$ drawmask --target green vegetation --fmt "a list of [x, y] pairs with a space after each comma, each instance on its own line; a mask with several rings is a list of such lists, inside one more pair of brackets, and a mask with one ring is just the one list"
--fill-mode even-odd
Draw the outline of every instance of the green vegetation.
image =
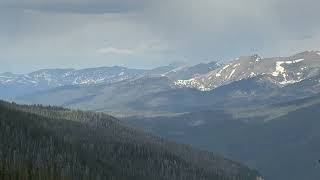
[[57, 107], [23, 106], [4, 102], [0, 102], [0, 179], [8, 180], [15, 179], [38, 180], [73, 179], [77, 180], [88, 179], [129, 180], [232, 180], [254, 180], [258, 176], [257, 172], [249, 169], [242, 165], [204, 151], [197, 151], [188, 146], [166, 141], [124, 126], [117, 119], [104, 114], [69, 110]]

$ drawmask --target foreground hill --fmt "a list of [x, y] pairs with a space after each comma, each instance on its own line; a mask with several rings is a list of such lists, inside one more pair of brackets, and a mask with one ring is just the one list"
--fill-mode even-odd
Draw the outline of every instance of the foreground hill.
[[136, 127], [143, 128], [151, 132], [159, 135], [179, 142], [191, 144], [197, 147], [208, 150], [214, 150], [224, 154], [230, 158], [245, 162], [246, 164], [259, 170], [267, 179], [278, 180], [288, 179], [293, 180], [316, 180], [320, 179], [320, 165], [318, 161], [320, 157], [320, 123], [319, 119], [320, 115], [320, 95], [309, 98], [270, 106], [264, 106], [245, 108], [238, 108], [223, 110], [214, 110], [165, 116], [141, 118], [137, 118], [133, 117], [126, 119], [128, 123]]
[[91, 179], [134, 180], [205, 180], [235, 179], [252, 180], [257, 179], [258, 173], [242, 165], [207, 152], [197, 151], [188, 146], [172, 143], [126, 127], [120, 124], [117, 119], [103, 114], [69, 110], [56, 107], [26, 106], [21, 106], [0, 101], [0, 179]]

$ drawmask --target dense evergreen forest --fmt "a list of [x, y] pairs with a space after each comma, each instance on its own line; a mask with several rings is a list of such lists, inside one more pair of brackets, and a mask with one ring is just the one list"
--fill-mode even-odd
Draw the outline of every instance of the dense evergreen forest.
[[39, 105], [25, 106], [0, 101], [0, 179], [7, 180], [45, 180], [71, 179], [80, 180], [84, 179], [133, 180], [230, 180], [253, 180], [260, 176], [257, 172], [237, 163], [207, 152], [195, 150], [189, 146], [176, 144], [124, 126], [116, 119], [105, 114], [70, 110], [57, 107], [44, 107]]

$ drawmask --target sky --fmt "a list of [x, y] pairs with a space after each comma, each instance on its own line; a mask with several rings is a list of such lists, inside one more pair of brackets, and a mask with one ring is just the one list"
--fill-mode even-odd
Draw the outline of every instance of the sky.
[[264, 57], [291, 55], [306, 50], [320, 50], [320, 25], [319, 21], [320, 13], [320, 1], [316, 0], [179, 0], [0, 0], [0, 72], [9, 72], [23, 73], [45, 68], [81, 68], [118, 65], [136, 68], [150, 68], [180, 61], [192, 64], [211, 61], [226, 61], [239, 56], [246, 55], [258, 54]]

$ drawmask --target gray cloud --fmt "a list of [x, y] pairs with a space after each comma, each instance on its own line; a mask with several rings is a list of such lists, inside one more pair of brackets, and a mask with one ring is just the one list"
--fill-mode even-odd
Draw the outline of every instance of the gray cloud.
[[[151, 9], [148, 16], [150, 21], [155, 29], [165, 34], [170, 39], [175, 39], [181, 42], [181, 46], [188, 46], [186, 47], [194, 50], [186, 52], [194, 53], [196, 57], [200, 57], [202, 52], [206, 54], [210, 51], [214, 54], [228, 54], [231, 56], [241, 53], [249, 53], [253, 51], [257, 51], [262, 53], [275, 51], [275, 48], [282, 47], [286, 52], [286, 45], [298, 40], [303, 41], [307, 41], [317, 37], [319, 33], [320, 25], [317, 21], [320, 16], [320, 11], [317, 10], [320, 4], [320, 2], [315, 0], [299, 1], [301, 0], [271, 0], [267, 1], [245, 0], [238, 1], [228, 0], [203, 0], [195, 2], [190, 0], [175, 0], [174, 2], [170, 1], [163, 1], [155, 6], [157, 10]], [[200, 53], [195, 53], [198, 48]], [[207, 52], [203, 52], [203, 49], [207, 49]]]
[[[194, 63], [209, 60], [229, 59], [237, 56], [258, 53], [264, 56], [271, 56], [286, 55], [309, 49], [319, 49], [320, 31], [320, 23], [318, 23], [320, 1], [314, 0], [270, 0], [266, 1], [248, 0], [201, 0], [197, 1], [193, 0], [89, 0], [13, 0], [9, 1], [0, 0], [0, 54], [0, 61], [6, 61], [15, 71], [27, 70], [50, 66], [60, 66], [78, 67], [121, 64], [130, 66], [147, 67], [164, 64], [171, 61], [186, 60]], [[27, 58], [29, 63], [25, 66], [20, 67], [11, 64], [23, 64]], [[7, 69], [2, 67], [1, 71]]]
[[11, 1], [1, 1], [0, 4], [6, 8], [17, 9], [32, 10], [48, 12], [63, 13], [85, 13], [92, 14], [115, 13], [122, 13], [127, 12], [138, 11], [142, 9], [149, 2], [145, 0], [134, 0], [136, 1], [128, 0], [70, 0], [21, 0], [13, 0]]

